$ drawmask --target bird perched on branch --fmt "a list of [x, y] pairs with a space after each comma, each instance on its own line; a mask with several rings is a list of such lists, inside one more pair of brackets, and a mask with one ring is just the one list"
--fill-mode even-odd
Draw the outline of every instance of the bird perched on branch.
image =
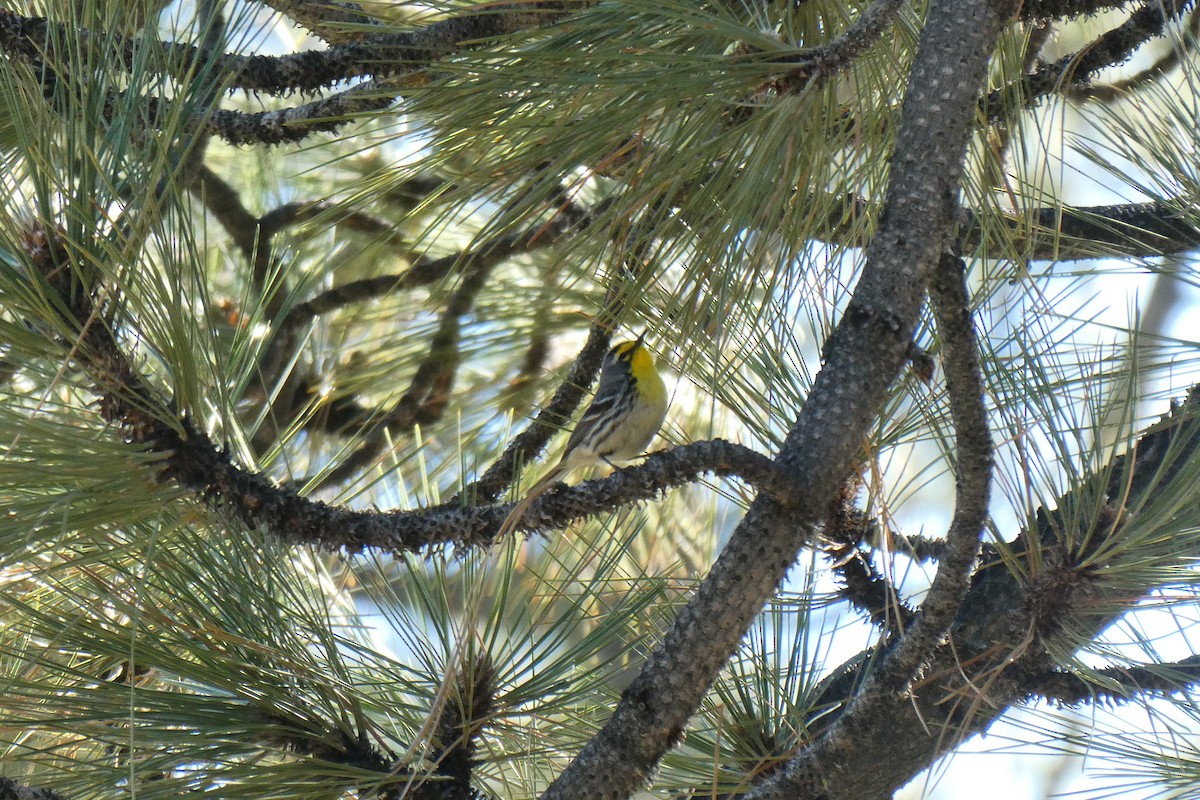
[[529, 494], [514, 507], [500, 528], [499, 536], [505, 536], [513, 530], [533, 501], [574, 469], [604, 463], [615, 467], [617, 462], [627, 461], [643, 453], [663, 422], [667, 406], [666, 388], [656, 368], [653, 357], [644, 345], [645, 332], [635, 340], [623, 342], [613, 346], [604, 359], [595, 396], [572, 433], [559, 463], [530, 490]]

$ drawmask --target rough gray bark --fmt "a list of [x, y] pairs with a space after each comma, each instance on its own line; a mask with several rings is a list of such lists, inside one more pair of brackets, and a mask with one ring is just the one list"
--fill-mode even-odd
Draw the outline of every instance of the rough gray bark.
[[[665, 751], [674, 743], [718, 672], [732, 654], [751, 620], [778, 586], [850, 472], [862, 441], [882, 406], [887, 388], [903, 366], [932, 271], [956, 218], [962, 164], [987, 63], [1014, 4], [972, 0], [933, 2], [909, 79], [883, 217], [867, 252], [867, 264], [847, 311], [825, 348], [825, 364], [777, 460], [797, 481], [797, 494], [786, 504], [762, 497], [753, 504], [701, 587], [680, 614], [633, 684], [626, 690], [610, 721], [548, 789], [542, 800], [576, 798], [626, 798], [643, 785]], [[797, 759], [782, 776], [763, 785], [755, 794], [764, 797], [874, 796], [885, 788], [873, 771], [849, 760], [858, 749], [851, 731], [859, 715], [847, 715], [845, 725], [829, 733]], [[914, 236], [917, 219], [929, 226]]]

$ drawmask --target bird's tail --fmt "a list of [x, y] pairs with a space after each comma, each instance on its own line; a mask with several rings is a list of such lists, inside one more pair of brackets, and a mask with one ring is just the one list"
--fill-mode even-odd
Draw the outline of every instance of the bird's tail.
[[554, 485], [571, 470], [570, 468], [561, 462], [545, 476], [535, 483], [527, 495], [514, 506], [501, 525], [497, 535], [497, 539], [503, 538], [513, 532], [532, 503]]

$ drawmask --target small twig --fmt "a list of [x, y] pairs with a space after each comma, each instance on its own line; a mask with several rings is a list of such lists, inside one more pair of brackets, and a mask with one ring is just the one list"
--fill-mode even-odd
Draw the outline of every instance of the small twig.
[[1000, 120], [1007, 111], [1006, 97], [1018, 92], [1027, 107], [1032, 107], [1045, 96], [1062, 91], [1065, 87], [1086, 85], [1096, 73], [1103, 69], [1126, 61], [1137, 48], [1152, 38], [1162, 35], [1168, 23], [1179, 16], [1193, 0], [1148, 0], [1122, 24], [1100, 36], [1078, 51], [1042, 67], [1013, 84], [994, 90], [981, 100], [981, 106], [987, 113], [989, 120]]
[[[333, 132], [363, 116], [382, 110], [393, 104], [398, 96], [397, 86], [376, 79], [372, 79], [348, 89], [309, 103], [289, 108], [252, 113], [223, 109], [214, 110], [202, 123], [204, 129], [233, 145], [298, 143], [314, 133]], [[150, 125], [166, 111], [164, 101], [148, 97]]]
[[[334, 226], [377, 236], [377, 242], [407, 252], [410, 248], [410, 242], [394, 225], [384, 220], [357, 210], [345, 209], [320, 202], [296, 202], [277, 207], [259, 217], [259, 237], [255, 260], [255, 274], [265, 280], [270, 268], [270, 255], [275, 237], [284, 230], [294, 225], [336, 213]], [[311, 319], [297, 319], [303, 312], [294, 307], [279, 319], [279, 309], [272, 306], [270, 316], [274, 322], [277, 340], [291, 342], [296, 329]], [[372, 299], [394, 287], [398, 283], [385, 276], [373, 284], [377, 289], [372, 293], [353, 296], [353, 289], [342, 293], [347, 301]], [[316, 313], [325, 313], [339, 306], [331, 302], [327, 308], [320, 308]], [[418, 271], [415, 266], [408, 271], [410, 285], [416, 285], [412, 275]], [[300, 307], [319, 308], [322, 302], [316, 299], [312, 306], [300, 303]], [[446, 269], [439, 277], [447, 276], [451, 270]]]
[[901, 601], [892, 583], [875, 569], [867, 553], [862, 552], [860, 546], [869, 536], [869, 524], [860, 509], [854, 508], [852, 487], [857, 484], [850, 484], [842, 492], [822, 529], [822, 538], [832, 545], [826, 547], [827, 554], [833, 561], [833, 571], [841, 577], [844, 587], [839, 594], [852, 605], [868, 616], [874, 625], [904, 631], [911, 625], [914, 615], [913, 610]]
[[1200, 682], [1200, 655], [1194, 655], [1179, 661], [1148, 666], [1126, 667], [1112, 667], [1091, 671], [1085, 676], [1057, 670], [1030, 677], [1028, 682], [1032, 692], [1048, 700], [1069, 705], [1088, 703], [1126, 701], [1136, 695], [1162, 696], [1193, 691]]
[[[456, 186], [445, 179], [422, 174], [416, 174], [394, 183], [389, 182], [388, 186], [379, 196], [379, 200], [390, 205], [393, 211], [391, 216], [395, 218], [403, 218], [413, 211], [420, 204], [437, 194], [453, 190]], [[389, 173], [389, 181], [392, 177]]]
[[391, 223], [363, 212], [339, 207], [317, 201], [287, 203], [258, 216], [249, 211], [235, 188], [202, 162], [195, 165], [195, 178], [189, 186], [190, 191], [201, 199], [207, 210], [215, 216], [240, 250], [255, 265], [254, 277], [260, 289], [269, 268], [270, 245], [275, 236], [290, 226], [329, 215], [335, 226], [382, 237], [386, 244], [407, 248], [407, 242]]
[[1126, 96], [1140, 87], [1157, 79], [1178, 66], [1186, 55], [1194, 54], [1196, 47], [1196, 37], [1200, 35], [1200, 9], [1194, 9], [1190, 12], [1187, 28], [1189, 36], [1181, 37], [1179, 43], [1173, 43], [1162, 56], [1149, 66], [1134, 74], [1106, 84], [1080, 86], [1073, 83], [1064, 90], [1063, 95], [1069, 99], [1079, 102], [1110, 102]]
[[1066, 19], [1094, 15], [1104, 11], [1123, 8], [1129, 5], [1130, 0], [1023, 0], [1017, 12], [1017, 18], [1025, 22], [1058, 19]]
[[824, 45], [812, 48], [785, 60], [795, 62], [795, 66], [774, 81], [773, 85], [778, 91], [793, 93], [809, 87], [814, 80], [824, 80], [850, 67], [855, 59], [871, 47], [884, 33], [903, 4], [905, 0], [875, 0], [838, 38]]
[[[993, 158], [984, 163], [989, 174], [985, 177], [988, 183], [998, 186], [1005, 186], [1008, 180], [1004, 168], [1012, 143], [1012, 127], [1003, 119], [993, 119], [991, 131], [994, 137], [991, 143]], [[1026, 38], [1024, 52], [1022, 58], [1022, 74], [1026, 74], [1033, 70], [1039, 59], [1040, 54], [1054, 30], [1054, 26], [1048, 22], [1035, 20]]]
[[[263, 312], [266, 319], [273, 321], [281, 314], [285, 296], [284, 292], [267, 292], [267, 284], [270, 279], [273, 236], [282, 226], [277, 224], [268, 232], [262, 224], [262, 219], [247, 208], [237, 190], [201, 161], [194, 166], [194, 179], [188, 186], [190, 192], [201, 200], [207, 211], [214, 216], [251, 266], [251, 286], [255, 294], [264, 298]], [[293, 338], [277, 334], [263, 351], [255, 375], [255, 389], [263, 398], [271, 394], [267, 388], [275, 384], [284, 361], [282, 354], [292, 350]], [[278, 419], [285, 413], [289, 419], [303, 378], [290, 377], [274, 396], [271, 418]], [[261, 448], [269, 446], [270, 430], [264, 426], [254, 438], [254, 445]]]
[[333, 223], [334, 227], [380, 236], [389, 245], [406, 245], [406, 240], [396, 229], [394, 224], [364, 212], [318, 201], [286, 203], [273, 209], [260, 217], [258, 222], [263, 236], [270, 238], [286, 228], [305, 222], [324, 219]]

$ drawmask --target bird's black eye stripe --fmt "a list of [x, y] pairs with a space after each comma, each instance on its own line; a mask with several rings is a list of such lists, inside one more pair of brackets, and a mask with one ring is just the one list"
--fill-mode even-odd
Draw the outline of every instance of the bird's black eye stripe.
[[617, 361], [630, 362], [632, 359], [633, 353], [636, 348], [631, 347], [623, 350], [621, 344], [612, 348], [609, 352], [608, 357]]

